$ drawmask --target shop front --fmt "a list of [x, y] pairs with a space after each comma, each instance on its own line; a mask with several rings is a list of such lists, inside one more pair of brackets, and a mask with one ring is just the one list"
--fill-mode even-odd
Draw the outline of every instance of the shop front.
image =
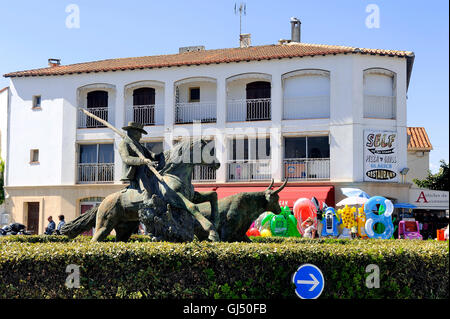
[[408, 211], [409, 212], [401, 217], [406, 218], [413, 218], [419, 222], [420, 227], [420, 231], [424, 239], [435, 238], [437, 237], [437, 230], [445, 228], [449, 223], [449, 191], [442, 191], [423, 189], [418, 189], [410, 188], [409, 204], [415, 205], [415, 208]]

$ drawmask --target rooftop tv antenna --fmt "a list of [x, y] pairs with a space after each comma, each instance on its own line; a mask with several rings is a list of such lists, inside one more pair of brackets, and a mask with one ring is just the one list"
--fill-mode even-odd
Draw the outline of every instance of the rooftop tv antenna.
[[238, 8], [236, 2], [235, 5], [234, 10], [235, 14], [238, 14], [239, 11], [240, 21], [240, 36], [242, 33], [242, 13], [245, 17], [246, 13], [246, 4], [243, 2], [241, 2]]

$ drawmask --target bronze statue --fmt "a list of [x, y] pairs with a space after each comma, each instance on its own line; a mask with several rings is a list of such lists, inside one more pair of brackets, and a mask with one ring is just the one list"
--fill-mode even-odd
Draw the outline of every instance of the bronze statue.
[[[201, 163], [194, 163], [194, 150], [202, 151], [209, 141], [202, 139], [185, 139], [169, 150], [159, 155], [153, 154], [138, 142], [144, 130], [138, 125], [131, 123], [125, 128], [127, 135], [113, 127], [112, 125], [83, 109], [85, 113], [115, 131], [124, 138], [119, 147], [119, 151], [124, 162], [124, 179], [130, 181], [130, 185], [121, 191], [108, 195], [99, 206], [94, 208], [67, 224], [61, 229], [61, 233], [73, 237], [95, 226], [95, 231], [92, 241], [102, 241], [114, 228], [116, 232], [116, 240], [126, 242], [141, 220], [159, 233], [153, 235], [161, 240], [181, 241], [192, 240], [194, 235], [193, 224], [189, 225], [190, 216], [194, 217], [208, 234], [208, 239], [212, 241], [218, 241], [219, 237], [214, 226], [214, 221], [217, 217], [217, 195], [215, 191], [205, 192], [196, 192], [192, 184], [192, 172], [195, 164], [212, 165], [216, 170], [220, 165], [215, 157], [212, 163], [206, 162], [201, 155]], [[211, 209], [210, 221], [202, 215], [196, 204], [209, 201]], [[162, 227], [153, 227], [158, 224]], [[182, 161], [179, 156], [184, 156]]]

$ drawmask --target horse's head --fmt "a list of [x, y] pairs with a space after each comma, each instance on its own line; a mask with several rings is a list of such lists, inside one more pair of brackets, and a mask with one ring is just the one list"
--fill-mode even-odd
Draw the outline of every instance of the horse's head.
[[184, 138], [170, 149], [164, 153], [166, 165], [177, 166], [182, 165], [186, 166], [203, 165], [213, 166], [216, 170], [220, 167], [220, 163], [215, 155], [214, 141], [208, 140], [201, 138]]

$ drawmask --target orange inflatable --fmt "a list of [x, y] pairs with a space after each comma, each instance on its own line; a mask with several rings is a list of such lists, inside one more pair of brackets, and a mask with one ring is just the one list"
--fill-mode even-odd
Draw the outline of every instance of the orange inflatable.
[[293, 212], [294, 210], [294, 215], [296, 218], [298, 222], [297, 223], [297, 228], [299, 232], [303, 235], [304, 231], [301, 226], [304, 221], [309, 217], [311, 217], [314, 221], [314, 225], [317, 230], [317, 219], [316, 208], [312, 201], [310, 199], [306, 198], [300, 198], [294, 203]]

